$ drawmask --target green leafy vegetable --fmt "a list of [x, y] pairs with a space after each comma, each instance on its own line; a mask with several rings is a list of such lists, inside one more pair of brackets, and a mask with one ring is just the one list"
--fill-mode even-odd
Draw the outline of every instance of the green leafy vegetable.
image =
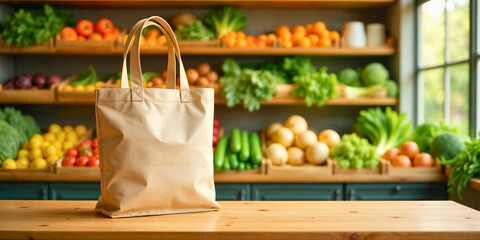
[[226, 59], [222, 67], [224, 74], [219, 80], [222, 85], [223, 83], [222, 95], [227, 101], [227, 107], [233, 107], [243, 101], [244, 108], [251, 112], [260, 109], [260, 101], [270, 101], [273, 94], [276, 94], [275, 85], [279, 81], [277, 76], [266, 70], [241, 69], [237, 62], [231, 59]]
[[398, 147], [410, 137], [412, 132], [412, 123], [406, 119], [406, 112], [400, 115], [389, 107], [388, 106], [384, 112], [378, 107], [376, 108], [369, 108], [369, 109], [360, 111], [360, 115], [357, 119], [358, 126], [360, 133], [370, 141], [375, 146], [378, 155], [383, 155], [386, 150]]
[[387, 69], [380, 63], [369, 63], [363, 70], [361, 79], [364, 86], [367, 86], [379, 84], [384, 85], [387, 81], [389, 77], [389, 73]]
[[200, 20], [193, 22], [189, 22], [186, 26], [182, 25], [178, 25], [175, 31], [175, 34], [179, 40], [210, 40], [215, 39], [215, 37], [214, 33], [207, 28]]
[[443, 121], [439, 122], [435, 122], [429, 121], [431, 122], [426, 122], [420, 125], [418, 125], [413, 134], [411, 139], [416, 142], [419, 147], [420, 152], [430, 152], [430, 148], [434, 139], [441, 133], [448, 132], [459, 133], [459, 130], [457, 128], [449, 126]]
[[297, 76], [293, 77], [293, 82], [298, 85], [292, 92], [292, 94], [299, 97], [304, 99], [307, 106], [310, 107], [315, 103], [319, 107], [323, 106], [326, 101], [338, 96], [337, 85], [337, 78], [335, 74], [327, 74], [327, 67], [321, 67], [318, 72], [310, 74], [304, 74]]
[[85, 85], [90, 85], [95, 84], [95, 83], [97, 80], [97, 74], [95, 68], [91, 66], [88, 67], [89, 71], [90, 72], [81, 72], [76, 80], [72, 81], [71, 84], [73, 86], [82, 85], [87, 86]]
[[261, 64], [258, 68], [261, 70], [267, 70], [271, 72], [279, 78], [279, 84], [285, 84], [292, 83], [292, 79], [287, 77], [287, 75], [286, 71], [284, 71], [282, 66], [280, 64], [276, 64], [269, 61], [265, 61], [265, 62]]
[[19, 47], [25, 47], [35, 43], [38, 44], [53, 38], [56, 34], [60, 32], [63, 27], [71, 25], [75, 23], [73, 15], [65, 13], [64, 11], [56, 11], [50, 5], [45, 4], [43, 9], [36, 14], [27, 11], [23, 9], [19, 9], [13, 16], [6, 16], [4, 22], [0, 24], [0, 38], [5, 40], [8, 46], [14, 44]]
[[318, 72], [317, 71], [316, 67], [312, 65], [311, 60], [310, 58], [306, 57], [298, 56], [294, 56], [296, 57], [288, 57], [284, 58], [283, 65], [283, 69], [286, 73], [287, 75], [287, 79], [293, 79], [293, 77], [298, 76], [312, 74], [316, 72]]
[[342, 168], [352, 168], [356, 169], [367, 168], [374, 168], [379, 165], [378, 156], [374, 147], [365, 139], [359, 137], [354, 133], [350, 134], [346, 134], [342, 136], [342, 141], [331, 151], [330, 156], [333, 159], [337, 161], [338, 165]]
[[480, 177], [480, 139], [470, 139], [472, 140], [465, 143], [465, 148], [454, 159], [447, 161], [443, 160], [442, 164], [450, 165], [452, 167], [452, 171], [450, 177], [448, 181], [448, 193], [456, 193], [459, 199], [463, 201], [462, 193], [463, 189], [467, 186], [469, 179], [476, 178]]
[[464, 148], [464, 142], [462, 138], [457, 134], [450, 132], [446, 132], [440, 134], [436, 136], [432, 143], [430, 151], [433, 157], [440, 160], [449, 160], [455, 158]]
[[223, 8], [208, 14], [204, 17], [205, 26], [206, 25], [211, 29], [212, 29], [217, 37], [221, 37], [225, 36], [228, 32], [232, 31], [236, 32], [241, 30], [247, 27], [247, 19], [241, 11], [236, 9], [232, 7], [225, 7]]

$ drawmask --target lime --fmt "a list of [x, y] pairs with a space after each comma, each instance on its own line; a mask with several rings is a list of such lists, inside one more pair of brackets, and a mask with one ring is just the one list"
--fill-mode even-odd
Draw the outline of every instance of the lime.
[[2, 164], [2, 168], [11, 170], [16, 169], [17, 169], [17, 165], [15, 161], [16, 160], [10, 159], [12, 158], [8, 158], [4, 160]]

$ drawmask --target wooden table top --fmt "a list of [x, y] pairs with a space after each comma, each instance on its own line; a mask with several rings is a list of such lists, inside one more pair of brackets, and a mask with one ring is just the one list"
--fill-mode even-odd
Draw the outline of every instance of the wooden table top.
[[451, 201], [379, 201], [281, 202], [269, 202], [265, 201], [251, 202], [220, 202], [223, 210], [212, 212], [116, 219], [107, 218], [94, 212], [95, 201], [0, 201], [0, 239], [227, 239], [231, 240], [244, 239], [391, 239], [480, 239], [480, 212]]

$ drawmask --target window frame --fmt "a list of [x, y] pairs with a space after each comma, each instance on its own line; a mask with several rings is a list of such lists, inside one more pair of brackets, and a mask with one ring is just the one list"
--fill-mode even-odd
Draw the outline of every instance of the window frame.
[[[449, 47], [450, 41], [449, 36], [448, 11], [446, 5], [444, 10], [445, 43], [444, 64], [436, 64], [431, 66], [421, 67], [420, 65], [421, 53], [420, 49], [421, 45], [421, 10], [421, 6], [432, 0], [415, 0], [414, 20], [415, 52], [414, 60], [415, 68], [415, 110], [415, 122], [418, 124], [424, 122], [424, 110], [423, 97], [424, 83], [420, 75], [423, 72], [434, 69], [443, 69], [444, 98], [443, 117], [446, 122], [450, 122], [450, 77], [449, 68], [461, 64], [467, 63], [469, 67], [469, 107], [468, 112], [469, 130], [468, 132], [471, 137], [476, 137], [478, 133], [480, 125], [480, 111], [477, 109], [479, 105], [479, 99], [476, 94], [479, 93], [478, 74], [480, 66], [480, 53], [477, 52], [479, 38], [478, 21], [479, 8], [477, 0], [469, 0], [469, 19], [470, 23], [469, 42], [469, 52], [468, 59], [451, 61], [449, 59]], [[447, 5], [448, 0], [444, 0]]]

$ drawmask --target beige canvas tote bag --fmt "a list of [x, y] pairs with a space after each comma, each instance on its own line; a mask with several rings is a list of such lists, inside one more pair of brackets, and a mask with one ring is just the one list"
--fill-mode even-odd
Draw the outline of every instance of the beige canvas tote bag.
[[[159, 17], [152, 17], [140, 21], [132, 28], [126, 42], [123, 57], [121, 88], [104, 88], [96, 90], [96, 101], [95, 108], [100, 160], [101, 180], [101, 195], [96, 206], [96, 212], [113, 218], [208, 211], [216, 210], [220, 208], [215, 199], [212, 141], [214, 102], [214, 90], [209, 88], [189, 89], [188, 83], [180, 54], [180, 50], [175, 35], [165, 20]], [[156, 88], [143, 88], [140, 63], [140, 37], [144, 27], [156, 24], [166, 37], [168, 49], [168, 72], [166, 89]], [[132, 45], [130, 60], [131, 88], [129, 87], [126, 61], [130, 45]], [[180, 89], [175, 89], [176, 69], [175, 58], [178, 62], [180, 79]]]

